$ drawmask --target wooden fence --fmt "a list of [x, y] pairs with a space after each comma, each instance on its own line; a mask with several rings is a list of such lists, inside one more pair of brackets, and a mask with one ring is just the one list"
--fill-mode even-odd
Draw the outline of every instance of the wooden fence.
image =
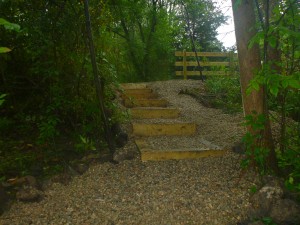
[[196, 52], [200, 62], [200, 68], [198, 66], [198, 62], [197, 61], [195, 52], [186, 52], [185, 50], [181, 52], [179, 51], [175, 51], [176, 60], [179, 56], [181, 59], [181, 61], [175, 61], [176, 71], [175, 69], [176, 76], [183, 76], [185, 80], [189, 76], [200, 76], [200, 69], [201, 69], [203, 76], [212, 76], [216, 75], [223, 76], [227, 76], [236, 74], [238, 68], [237, 58], [237, 54], [232, 52], [227, 53], [223, 52]]

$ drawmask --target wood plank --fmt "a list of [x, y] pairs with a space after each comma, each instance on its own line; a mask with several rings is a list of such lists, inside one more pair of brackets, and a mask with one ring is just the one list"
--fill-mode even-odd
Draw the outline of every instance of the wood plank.
[[147, 88], [147, 85], [144, 83], [122, 83], [121, 86], [123, 89], [136, 89]]
[[148, 93], [152, 93], [153, 91], [152, 89], [148, 88], [138, 88], [136, 89], [125, 89], [124, 94], [133, 94]]
[[[233, 64], [229, 62], [200, 62], [200, 65], [201, 67], [206, 66], [228, 66]], [[198, 66], [198, 63], [193, 61], [187, 61], [186, 64], [186, 66]], [[184, 62], [180, 61], [176, 61], [178, 62], [175, 62], [175, 66], [184, 66]]]
[[162, 99], [130, 99], [126, 98], [128, 99], [124, 99], [124, 106], [129, 108], [136, 107], [167, 107], [169, 103], [166, 100]]
[[192, 135], [196, 133], [196, 124], [192, 123], [183, 123], [163, 124], [154, 124], [138, 123], [134, 123], [132, 124], [133, 128], [133, 134], [139, 136], [151, 136], [172, 135]]
[[[221, 76], [234, 74], [234, 72], [230, 71], [202, 71], [202, 74], [206, 76], [210, 76], [219, 75]], [[187, 71], [187, 75], [190, 76], [200, 76], [200, 72], [198, 71]], [[183, 71], [177, 71], [175, 72], [176, 76], [183, 76]]]
[[[231, 54], [233, 54], [233, 57], [237, 57], [237, 53], [233, 53], [229, 52], [228, 53], [224, 52], [197, 52], [197, 55], [200, 57], [231, 57]], [[183, 56], [183, 52], [181, 51], [176, 51], [175, 54], [175, 56]], [[195, 58], [195, 53], [193, 52], [186, 52], [186, 56], [194, 56]]]
[[127, 94], [123, 94], [120, 96], [124, 99], [132, 98], [137, 99], [156, 99], [158, 98], [158, 94], [154, 93], [135, 93], [131, 94], [125, 93]]
[[178, 109], [174, 108], [132, 108], [130, 111], [133, 118], [140, 119], [159, 118], [178, 118], [179, 116], [180, 111]]
[[160, 151], [156, 151], [152, 149], [144, 148], [140, 149], [139, 148], [141, 155], [141, 160], [144, 161], [150, 161], [171, 160], [191, 159], [195, 159], [207, 157], [216, 157], [224, 155], [227, 151], [225, 150], [215, 150], [195, 149], [180, 149]]

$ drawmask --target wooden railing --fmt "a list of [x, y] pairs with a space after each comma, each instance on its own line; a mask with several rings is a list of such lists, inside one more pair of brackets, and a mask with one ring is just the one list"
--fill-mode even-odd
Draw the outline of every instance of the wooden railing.
[[223, 76], [234, 75], [237, 71], [237, 54], [232, 52], [227, 53], [223, 52], [197, 52], [198, 59], [201, 67], [199, 68], [195, 52], [186, 52], [185, 50], [181, 52], [176, 50], [175, 54], [176, 58], [181, 56], [181, 61], [175, 61], [176, 71], [175, 69], [176, 76], [183, 76], [185, 80], [189, 76], [200, 76], [200, 69], [201, 69], [203, 76], [215, 76], [213, 75]]

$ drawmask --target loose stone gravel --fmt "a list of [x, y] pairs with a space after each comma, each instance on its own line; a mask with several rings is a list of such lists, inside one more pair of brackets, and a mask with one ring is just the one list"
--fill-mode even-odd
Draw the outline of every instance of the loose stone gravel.
[[[27, 203], [17, 202], [12, 205], [9, 211], [5, 212], [0, 218], [0, 225], [45, 224], [125, 224], [152, 225], [173, 224], [233, 225], [244, 219], [250, 206], [249, 200], [251, 187], [259, 181], [251, 171], [244, 172], [239, 169], [240, 155], [230, 152], [221, 157], [205, 158], [194, 160], [175, 160], [152, 162], [142, 162], [138, 159], [124, 161], [118, 164], [104, 163], [91, 166], [85, 174], [75, 177], [68, 186], [55, 183], [46, 190], [44, 199], [37, 203]], [[243, 128], [240, 126], [242, 115], [235, 116], [223, 114], [220, 110], [205, 108], [188, 95], [177, 95], [180, 89], [195, 87], [203, 88], [200, 81], [175, 81], [155, 82], [149, 84], [158, 94], [169, 101], [173, 107], [177, 107], [181, 109], [182, 114], [187, 121], [194, 121], [201, 124], [199, 132], [204, 139], [216, 145], [229, 147], [244, 133]], [[131, 139], [125, 149], [137, 149]]]

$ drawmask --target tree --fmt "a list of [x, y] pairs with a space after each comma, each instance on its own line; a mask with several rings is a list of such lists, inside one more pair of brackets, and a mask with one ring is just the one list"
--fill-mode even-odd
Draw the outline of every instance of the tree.
[[210, 0], [185, 0], [181, 2], [179, 6], [181, 10], [179, 11], [177, 15], [182, 24], [184, 24], [182, 34], [183, 39], [178, 39], [182, 42], [177, 45], [183, 44], [188, 45], [180, 48], [186, 48], [193, 49], [190, 42], [190, 33], [192, 33], [192, 36], [195, 41], [197, 48], [201, 51], [221, 51], [222, 44], [218, 41], [217, 36], [217, 28], [226, 22], [226, 18], [219, 9], [217, 9], [214, 2]]
[[[278, 171], [277, 163], [276, 159], [274, 146], [268, 114], [266, 91], [264, 85], [257, 88], [250, 93], [247, 90], [256, 73], [261, 69], [261, 62], [259, 46], [258, 44], [254, 44], [250, 49], [249, 44], [251, 40], [256, 34], [255, 25], [256, 27], [256, 18], [254, 8], [253, 0], [246, 0], [240, 1], [236, 0], [232, 0], [235, 29], [239, 62], [240, 69], [241, 83], [242, 96], [244, 113], [245, 117], [253, 116], [257, 117], [264, 114], [264, 118], [262, 122], [263, 127], [260, 129], [256, 129], [250, 122], [248, 128], [249, 133], [256, 137], [252, 146], [250, 147], [254, 155], [257, 148], [259, 147], [267, 150], [268, 166], [271, 169]], [[259, 118], [254, 118], [251, 122], [255, 121]]]

